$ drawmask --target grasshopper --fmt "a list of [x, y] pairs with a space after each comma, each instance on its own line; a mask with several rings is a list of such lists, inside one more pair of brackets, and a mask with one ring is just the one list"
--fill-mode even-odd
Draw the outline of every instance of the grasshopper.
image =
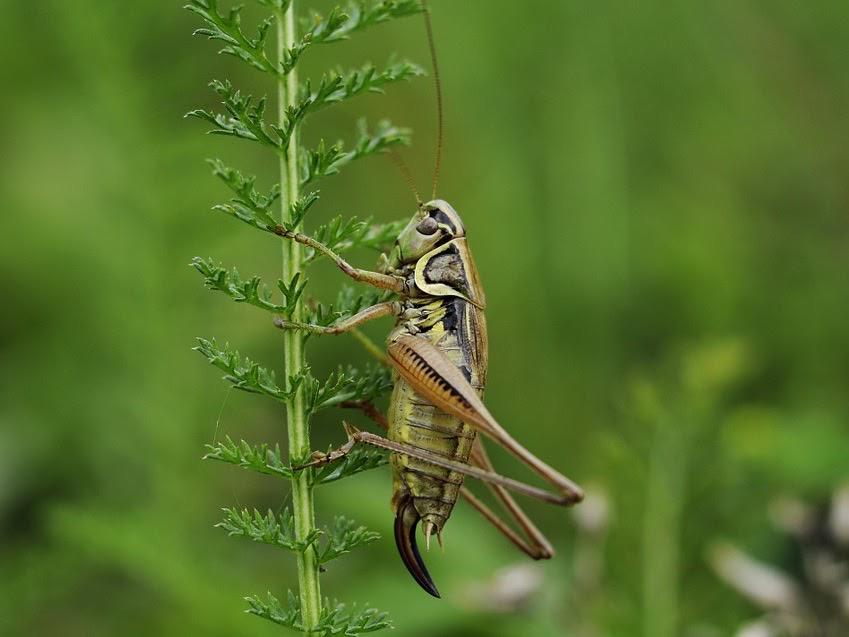
[[[361, 443], [389, 450], [393, 479], [392, 508], [395, 514], [394, 535], [401, 559], [417, 583], [434, 598], [440, 596], [415, 543], [417, 526], [421, 520], [428, 549], [433, 534], [442, 545], [442, 531], [460, 494], [520, 550], [534, 559], [548, 559], [554, 555], [553, 547], [511, 496], [511, 491], [559, 505], [574, 505], [584, 498], [581, 488], [527, 450], [496, 421], [482, 401], [488, 366], [488, 344], [485, 317], [485, 297], [460, 216], [448, 202], [435, 198], [441, 155], [442, 120], [441, 91], [429, 15], [425, 6], [425, 20], [433, 61], [438, 100], [439, 126], [433, 200], [423, 203], [416, 192], [418, 206], [409, 222], [399, 234], [390, 253], [382, 255], [377, 272], [355, 268], [329, 248], [306, 235], [277, 227], [277, 235], [307, 245], [329, 258], [352, 280], [394, 293], [392, 299], [367, 308], [330, 326], [301, 323], [274, 317], [276, 327], [333, 335], [351, 332], [368, 321], [393, 316], [396, 324], [388, 336], [386, 361], [393, 368], [395, 382], [386, 417], [370, 404], [361, 406], [388, 434], [384, 437], [346, 425], [347, 443], [328, 453], [316, 452], [304, 468], [337, 461]], [[478, 433], [483, 434], [518, 458], [554, 488], [549, 491], [495, 473]], [[519, 534], [463, 485], [466, 475], [485, 482], [519, 528]]]

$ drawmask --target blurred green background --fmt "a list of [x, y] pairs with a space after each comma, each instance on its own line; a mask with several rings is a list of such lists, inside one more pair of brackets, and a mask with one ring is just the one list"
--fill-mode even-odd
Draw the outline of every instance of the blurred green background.
[[[322, 581], [326, 596], [370, 603], [392, 613], [396, 635], [726, 636], [761, 612], [720, 580], [709, 566], [709, 546], [724, 538], [787, 571], [796, 568], [791, 541], [769, 524], [769, 501], [784, 493], [821, 504], [849, 474], [849, 217], [849, 3], [837, 1], [597, 2], [432, 2], [446, 97], [446, 154], [440, 192], [463, 216], [487, 292], [491, 347], [488, 407], [520, 440], [595, 494], [576, 515], [530, 501], [528, 507], [558, 549], [557, 559], [518, 573], [540, 589], [517, 602], [494, 579], [501, 569], [524, 565], [523, 557], [461, 503], [447, 528], [445, 554], [432, 550], [426, 559], [445, 599], [436, 602], [417, 588], [399, 561], [391, 538], [390, 483], [386, 467], [318, 491], [319, 522], [341, 512], [382, 533], [381, 541], [333, 563]], [[282, 345], [266, 314], [208, 293], [187, 263], [197, 254], [273, 279], [279, 263], [279, 243], [207, 209], [227, 196], [202, 159], [218, 156], [271, 182], [274, 162], [249, 144], [203, 135], [204, 125], [181, 118], [191, 107], [216, 105], [205, 82], [218, 76], [260, 93], [262, 79], [190, 33], [198, 21], [175, 2], [5, 1], [0, 24], [2, 195], [0, 278], [0, 635], [276, 635], [281, 629], [243, 614], [242, 595], [295, 587], [294, 561], [284, 552], [234, 539], [213, 528], [223, 506], [280, 507], [289, 485], [200, 459], [204, 443], [227, 434], [257, 442], [285, 442], [279, 405], [229, 389], [191, 348], [196, 335], [228, 340], [255, 358], [279, 369]], [[346, 135], [361, 115], [414, 127], [415, 143], [405, 154], [423, 189], [430, 177], [435, 116], [432, 83], [424, 78], [312, 118], [305, 139]], [[414, 202], [401, 176], [385, 157], [358, 163], [326, 182], [311, 224], [342, 212], [392, 220], [411, 214]], [[416, 17], [372, 30], [345, 44], [309, 51], [303, 67], [314, 76], [329, 65], [384, 61], [392, 52], [427, 61], [422, 22]], [[352, 339], [311, 341], [310, 357], [317, 372], [366, 358]], [[314, 422], [314, 446], [322, 448], [343, 439], [338, 411]], [[324, 262], [312, 271], [313, 293], [329, 301], [342, 277]], [[528, 474], [502, 454], [494, 454], [501, 470], [521, 478]], [[355, 254], [351, 259], [371, 266], [373, 254]], [[389, 327], [383, 323], [368, 330], [378, 340]]]

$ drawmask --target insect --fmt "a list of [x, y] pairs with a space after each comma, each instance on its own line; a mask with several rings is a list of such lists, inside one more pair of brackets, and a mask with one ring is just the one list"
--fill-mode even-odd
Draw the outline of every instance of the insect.
[[[520, 445], [492, 416], [482, 401], [488, 367], [485, 297], [460, 216], [448, 202], [435, 198], [442, 150], [442, 123], [441, 90], [429, 14], [425, 7], [425, 21], [433, 61], [439, 118], [439, 132], [433, 183], [434, 199], [424, 203], [416, 193], [418, 207], [406, 227], [401, 231], [390, 253], [383, 255], [378, 271], [360, 270], [311, 237], [278, 227], [278, 235], [304, 244], [331, 258], [350, 279], [394, 293], [394, 299], [373, 305], [329, 327], [290, 321], [276, 316], [274, 324], [283, 329], [295, 329], [324, 334], [343, 334], [377, 318], [395, 316], [395, 326], [387, 338], [387, 361], [393, 369], [395, 382], [386, 418], [370, 404], [366, 412], [388, 431], [386, 437], [356, 429], [345, 423], [349, 441], [330, 453], [316, 453], [306, 467], [335, 462], [361, 443], [389, 450], [393, 477], [392, 507], [395, 513], [394, 535], [401, 558], [416, 582], [433, 597], [440, 595], [423, 561], [416, 542], [416, 530], [421, 521], [428, 549], [432, 535], [442, 544], [442, 532], [459, 495], [466, 500], [521, 550], [536, 560], [553, 557], [553, 547], [514, 500], [511, 491], [559, 505], [572, 505], [584, 498], [581, 488]], [[496, 474], [478, 434], [483, 434], [518, 458], [553, 487], [552, 492]], [[462, 485], [467, 476], [485, 481], [518, 527], [518, 533]]]

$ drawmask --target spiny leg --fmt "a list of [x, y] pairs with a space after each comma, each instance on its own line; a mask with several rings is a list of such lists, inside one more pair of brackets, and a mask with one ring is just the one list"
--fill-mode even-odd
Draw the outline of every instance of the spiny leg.
[[[538, 529], [505, 488], [497, 485], [487, 484], [488, 488], [495, 494], [511, 517], [520, 527], [526, 538], [521, 537], [503, 520], [465, 486], [461, 487], [460, 492], [463, 498], [519, 549], [533, 559], [548, 559], [554, 556], [554, 550], [547, 538]], [[371, 401], [348, 401], [340, 405], [341, 407], [359, 409], [382, 429], [388, 432], [388, 419]], [[472, 465], [494, 473], [494, 468], [479, 438], [473, 447], [469, 460]]]
[[555, 504], [564, 505], [574, 504], [572, 498], [563, 494], [553, 493], [489, 471], [460, 462], [454, 461], [407, 444], [395, 442], [369, 432], [360, 431], [346, 423], [343, 423], [349, 438], [347, 442], [339, 448], [328, 453], [319, 452], [313, 455], [313, 461], [295, 468], [299, 470], [310, 467], [321, 466], [337, 460], [347, 455], [356, 444], [364, 443], [396, 453], [403, 454], [443, 468], [476, 478], [482, 481], [503, 487], [515, 492]]
[[390, 290], [397, 293], [402, 293], [406, 291], [406, 283], [404, 278], [399, 276], [355, 268], [330, 248], [312, 238], [304, 234], [288, 230], [281, 226], [274, 227], [274, 233], [281, 237], [296, 241], [313, 249], [334, 261], [339, 268], [348, 276], [354, 280], [382, 289]]
[[324, 326], [290, 321], [278, 316], [273, 317], [274, 325], [282, 329], [295, 329], [319, 334], [334, 335], [350, 332], [368, 321], [387, 316], [401, 314], [401, 305], [396, 301], [388, 301], [365, 308], [356, 314], [345, 319], [332, 326]]
[[[549, 559], [554, 556], [554, 550], [547, 538], [536, 526], [504, 487], [488, 483], [487, 486], [499, 500], [512, 519], [520, 526], [525, 538], [521, 538], [499, 517], [485, 504], [475, 497], [466, 487], [462, 488], [461, 493], [466, 500], [511, 541], [514, 545], [534, 560]], [[483, 469], [494, 472], [494, 468], [483, 446], [482, 440], [478, 439], [474, 445], [470, 459], [471, 463]]]

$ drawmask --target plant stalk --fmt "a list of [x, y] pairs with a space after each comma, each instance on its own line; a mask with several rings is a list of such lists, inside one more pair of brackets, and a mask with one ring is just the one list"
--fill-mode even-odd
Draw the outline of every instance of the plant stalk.
[[[318, 625], [321, 612], [321, 600], [318, 563], [314, 547], [310, 546], [306, 551], [297, 554], [300, 605], [304, 630], [308, 633]], [[286, 411], [290, 463], [303, 463], [310, 454], [309, 423], [305, 408], [304, 388], [302, 383], [295, 391]], [[305, 540], [315, 528], [314, 505], [310, 469], [296, 474], [292, 481], [292, 502], [296, 540]], [[296, 128], [292, 133], [286, 153], [281, 155], [279, 164], [281, 191], [281, 222], [285, 225], [289, 220], [291, 207], [299, 196], [298, 154], [299, 150], [299, 133]], [[301, 371], [305, 365], [303, 332], [288, 329], [284, 334], [284, 363], [287, 382]], [[290, 1], [286, 10], [277, 16], [277, 58], [282, 62], [286, 50], [296, 44], [295, 0]], [[286, 108], [295, 104], [298, 90], [297, 71], [293, 69], [289, 74], [278, 78], [278, 117], [281, 128], [285, 125]], [[294, 241], [282, 241], [282, 261], [283, 279], [288, 281], [303, 269], [302, 245]], [[299, 299], [294, 307], [291, 318], [295, 321], [303, 321], [304, 315], [303, 301]]]

